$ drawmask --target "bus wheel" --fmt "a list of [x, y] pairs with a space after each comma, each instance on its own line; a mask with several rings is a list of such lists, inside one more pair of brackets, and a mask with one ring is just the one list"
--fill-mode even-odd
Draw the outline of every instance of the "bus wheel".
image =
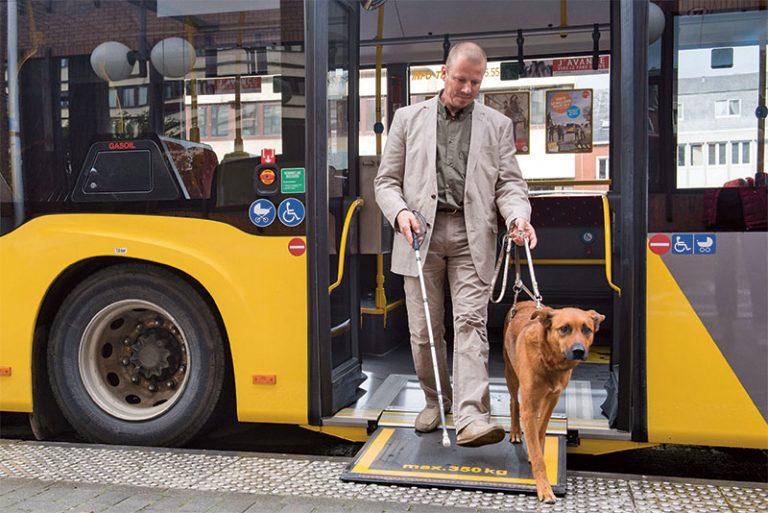
[[65, 300], [54, 321], [49, 344], [48, 367], [52, 388], [59, 405], [72, 426], [84, 437], [98, 443], [168, 446], [182, 445], [200, 431], [215, 409], [224, 381], [226, 360], [221, 334], [207, 304], [192, 286], [174, 274], [148, 265], [128, 264], [101, 270], [81, 283]]

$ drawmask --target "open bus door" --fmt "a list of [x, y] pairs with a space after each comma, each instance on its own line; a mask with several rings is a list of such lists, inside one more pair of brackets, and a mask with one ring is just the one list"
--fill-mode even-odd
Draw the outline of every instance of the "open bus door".
[[316, 423], [357, 399], [359, 385], [364, 381], [359, 354], [359, 296], [357, 282], [354, 278], [357, 274], [357, 210], [363, 203], [357, 200], [357, 80], [358, 13], [356, 3], [333, 0], [326, 2], [306, 2], [307, 18], [312, 25], [308, 32], [313, 34], [314, 49], [307, 52], [307, 66], [315, 80], [308, 107], [309, 143], [308, 154], [316, 171], [310, 175], [309, 201], [311, 213], [308, 230], [309, 249], [316, 256], [310, 267], [310, 397], [310, 422]]
[[[567, 257], [568, 250], [558, 250], [558, 237], [561, 242], [582, 228], [563, 209], [573, 209], [586, 202], [600, 216], [593, 219], [592, 234], [608, 241], [603, 259], [614, 262], [613, 272], [607, 271], [600, 293], [606, 297], [613, 326], [609, 344], [611, 364], [605, 366], [615, 385], [607, 394], [614, 407], [609, 420], [599, 419], [601, 432], [584, 422], [575, 424], [594, 441], [610, 439], [626, 448], [645, 440], [643, 361], [644, 338], [641, 323], [644, 301], [643, 260], [636, 257], [644, 251], [645, 224], [636, 220], [643, 219], [647, 200], [643, 182], [647, 169], [646, 87], [647, 3], [612, 4], [601, 14], [610, 20], [611, 75], [610, 84], [610, 157], [616, 170], [614, 184], [605, 202], [598, 196], [585, 200], [537, 198], [537, 204], [557, 210], [555, 217], [564, 219], [566, 230], [550, 225], [550, 248], [555, 254], [542, 264], [550, 266], [553, 288], [565, 286], [553, 279], [575, 263]], [[359, 401], [324, 423], [341, 425], [356, 415], [367, 417], [370, 427], [377, 427], [366, 446], [345, 472], [343, 480], [492, 489], [530, 489], [533, 484], [525, 453], [520, 447], [505, 443], [487, 448], [468, 450], [463, 448], [441, 449], [439, 432], [422, 435], [412, 432], [413, 419], [420, 409], [417, 404], [420, 388], [411, 368], [409, 377], [392, 372], [380, 387]], [[547, 465], [555, 493], [565, 493], [565, 448], [570, 422], [563, 413], [550, 421]], [[495, 380], [491, 372], [492, 413], [496, 422], [509, 423], [508, 414], [503, 411], [509, 401], [503, 378]], [[581, 304], [592, 299], [579, 294], [583, 289], [564, 291], [573, 295], [549, 296], [555, 304]], [[496, 48], [489, 53], [489, 60], [513, 59], [513, 50]], [[407, 49], [419, 45], [418, 38], [405, 38], [400, 43]], [[387, 394], [391, 395], [392, 403], [380, 409], [376, 400]], [[626, 285], [626, 294], [615, 293], [612, 280]], [[450, 41], [481, 38], [480, 33], [463, 35]], [[428, 43], [437, 48], [441, 39], [430, 34]], [[425, 60], [429, 51], [417, 52], [416, 62]], [[407, 62], [406, 49], [396, 62]], [[571, 47], [560, 48], [563, 55], [570, 55]], [[429, 68], [419, 68], [420, 75], [429, 75]], [[553, 8], [554, 3], [541, 6], [542, 11]], [[486, 40], [480, 44], [488, 48], [494, 44]], [[586, 272], [577, 271], [583, 284]], [[599, 248], [592, 257], [599, 259]]]

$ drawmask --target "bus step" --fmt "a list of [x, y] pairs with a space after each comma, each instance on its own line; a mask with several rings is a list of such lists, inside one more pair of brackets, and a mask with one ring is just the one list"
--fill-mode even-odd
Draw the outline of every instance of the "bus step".
[[[455, 445], [455, 431], [449, 432], [453, 444], [448, 449], [441, 446], [442, 431], [438, 429], [430, 433], [419, 433], [411, 428], [379, 427], [342, 474], [341, 480], [354, 482], [496, 491], [508, 491], [537, 492], [524, 444], [510, 444], [507, 436], [501, 443], [472, 448], [463, 447]], [[566, 493], [566, 436], [547, 434], [544, 455], [548, 478], [555, 494], [561, 496]]]

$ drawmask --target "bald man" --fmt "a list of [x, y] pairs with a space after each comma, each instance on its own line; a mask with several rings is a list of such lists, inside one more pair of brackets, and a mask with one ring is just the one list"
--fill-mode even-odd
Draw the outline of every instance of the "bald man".
[[[487, 311], [494, 265], [499, 212], [504, 219], [507, 229], [518, 245], [527, 237], [532, 248], [536, 245], [536, 234], [530, 223], [528, 192], [515, 157], [515, 140], [512, 121], [502, 114], [475, 101], [485, 73], [487, 60], [484, 51], [475, 43], [465, 42], [453, 46], [441, 73], [445, 87], [436, 98], [399, 109], [393, 119], [375, 185], [377, 203], [396, 231], [392, 257], [392, 271], [403, 275], [414, 365], [427, 403], [416, 419], [415, 429], [423, 433], [436, 429], [440, 415], [424, 310], [415, 258], [411, 247], [413, 234], [423, 231], [412, 211], [419, 211], [426, 218], [427, 228], [421, 251], [445, 409], [453, 409], [458, 445], [474, 447], [498, 442], [504, 438], [503, 427], [490, 424], [490, 404], [488, 362]], [[444, 336], [444, 286], [447, 278], [452, 301], [454, 338], [453, 387], [450, 380]]]

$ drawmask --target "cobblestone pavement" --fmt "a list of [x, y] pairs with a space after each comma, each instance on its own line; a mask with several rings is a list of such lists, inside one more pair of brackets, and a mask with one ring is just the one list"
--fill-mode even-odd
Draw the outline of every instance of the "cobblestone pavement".
[[642, 476], [570, 473], [568, 479], [568, 494], [554, 505], [542, 505], [531, 494], [478, 492], [474, 491], [346, 483], [337, 478], [350, 459], [286, 456], [231, 452], [119, 447], [0, 440], [0, 513], [241, 513], [274, 512], [287, 513], [462, 512], [643, 513], [762, 513], [768, 511], [768, 484], [653, 478]]

